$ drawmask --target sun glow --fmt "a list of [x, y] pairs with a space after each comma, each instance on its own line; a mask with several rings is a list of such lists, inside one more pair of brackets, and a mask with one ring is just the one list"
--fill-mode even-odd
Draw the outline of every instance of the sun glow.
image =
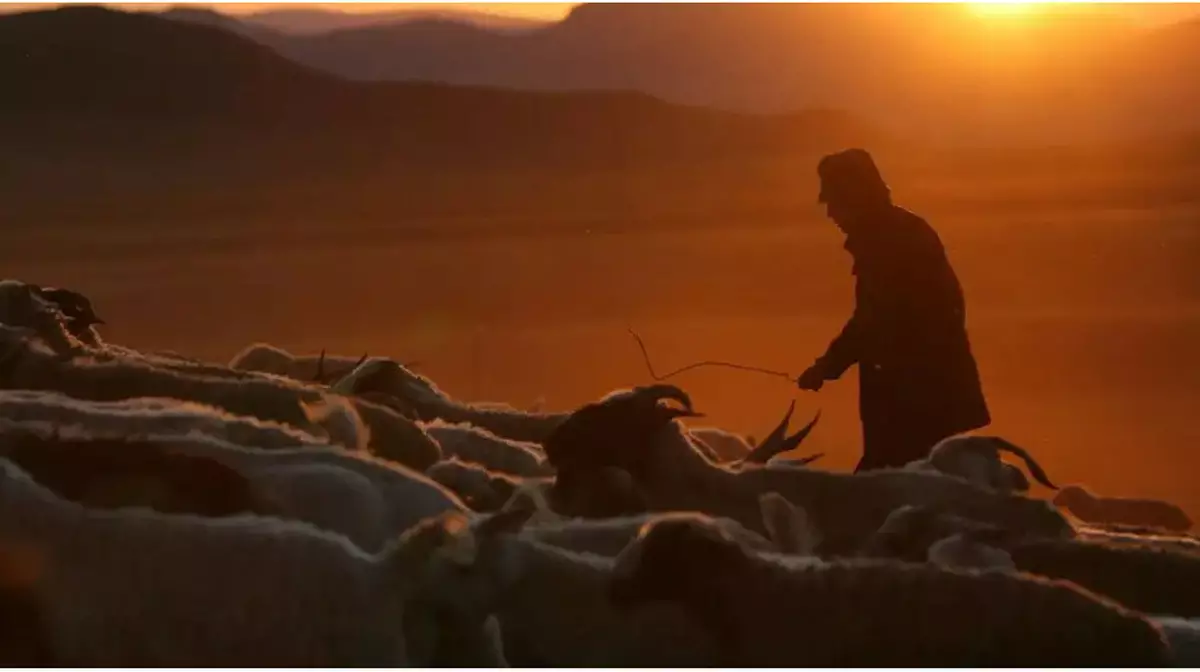
[[1043, 3], [1033, 2], [1023, 2], [1007, 0], [994, 0], [985, 2], [976, 2], [970, 3], [971, 9], [978, 14], [986, 16], [1017, 16], [1029, 14], [1033, 10], [1035, 6]]

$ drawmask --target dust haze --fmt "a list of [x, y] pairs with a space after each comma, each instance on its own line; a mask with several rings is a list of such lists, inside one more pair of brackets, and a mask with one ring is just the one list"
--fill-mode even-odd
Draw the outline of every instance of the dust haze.
[[[396, 231], [346, 218], [222, 220], [175, 228], [163, 220], [158, 232], [126, 234], [111, 220], [105, 234], [83, 224], [48, 229], [4, 230], [0, 257], [10, 277], [85, 289], [106, 317], [112, 339], [137, 347], [176, 350], [223, 362], [251, 341], [269, 341], [294, 352], [365, 352], [421, 362], [419, 368], [455, 396], [525, 403], [544, 396], [552, 409], [568, 409], [613, 389], [650, 380], [628, 327], [639, 331], [659, 372], [709, 358], [799, 373], [822, 351], [853, 307], [849, 262], [838, 233], [815, 202], [815, 156], [798, 156], [757, 172], [731, 171], [700, 191], [651, 176], [635, 196], [612, 187], [567, 200], [572, 184], [538, 176], [518, 188], [544, 196], [544, 209], [427, 222], [437, 234]], [[1200, 495], [1192, 485], [1200, 429], [1194, 411], [1200, 398], [1200, 283], [1195, 272], [1199, 203], [1162, 186], [1200, 178], [1195, 166], [1183, 163], [1136, 171], [1086, 162], [1046, 175], [1015, 168], [910, 165], [904, 156], [881, 153], [879, 161], [901, 205], [926, 216], [942, 236], [967, 292], [970, 333], [994, 419], [992, 430], [1034, 450], [1048, 471], [1064, 482], [1084, 482], [1109, 495], [1164, 497], [1200, 514]], [[715, 425], [762, 435], [796, 397], [802, 415], [823, 408], [824, 419], [805, 449], [826, 454], [829, 468], [851, 469], [861, 452], [854, 375], [814, 393], [797, 392], [787, 381], [739, 371], [701, 368], [677, 378]], [[705, 207], [660, 220], [636, 210], [692, 201]], [[508, 221], [540, 222], [539, 230], [505, 231]], [[608, 214], [623, 194], [629, 214]]]

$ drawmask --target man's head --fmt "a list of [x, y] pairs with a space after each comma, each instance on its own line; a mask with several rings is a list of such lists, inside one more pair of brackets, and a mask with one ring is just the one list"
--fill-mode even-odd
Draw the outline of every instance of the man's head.
[[828, 216], [844, 230], [862, 215], [890, 205], [890, 191], [870, 154], [866, 150], [855, 148], [825, 156], [819, 163], [817, 170], [820, 181], [819, 202], [825, 204]]

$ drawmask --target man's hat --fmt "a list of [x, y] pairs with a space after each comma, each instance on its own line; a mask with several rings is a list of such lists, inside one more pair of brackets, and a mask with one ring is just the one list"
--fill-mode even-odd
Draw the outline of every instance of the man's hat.
[[827, 203], [830, 196], [836, 195], [857, 198], [869, 197], [873, 195], [889, 196], [890, 192], [871, 155], [865, 149], [853, 148], [825, 156], [819, 163], [817, 169], [821, 184], [818, 202]]

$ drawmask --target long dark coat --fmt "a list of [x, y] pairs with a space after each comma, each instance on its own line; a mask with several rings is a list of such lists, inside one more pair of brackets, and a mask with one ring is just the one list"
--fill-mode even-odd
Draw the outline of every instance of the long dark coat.
[[964, 293], [937, 234], [922, 218], [894, 205], [882, 219], [847, 237], [846, 248], [854, 259], [856, 307], [854, 314], [820, 360], [829, 379], [838, 377], [854, 364], [859, 364], [861, 417], [864, 449], [857, 471], [904, 464], [923, 457], [939, 439], [990, 425], [990, 416], [966, 330]]

